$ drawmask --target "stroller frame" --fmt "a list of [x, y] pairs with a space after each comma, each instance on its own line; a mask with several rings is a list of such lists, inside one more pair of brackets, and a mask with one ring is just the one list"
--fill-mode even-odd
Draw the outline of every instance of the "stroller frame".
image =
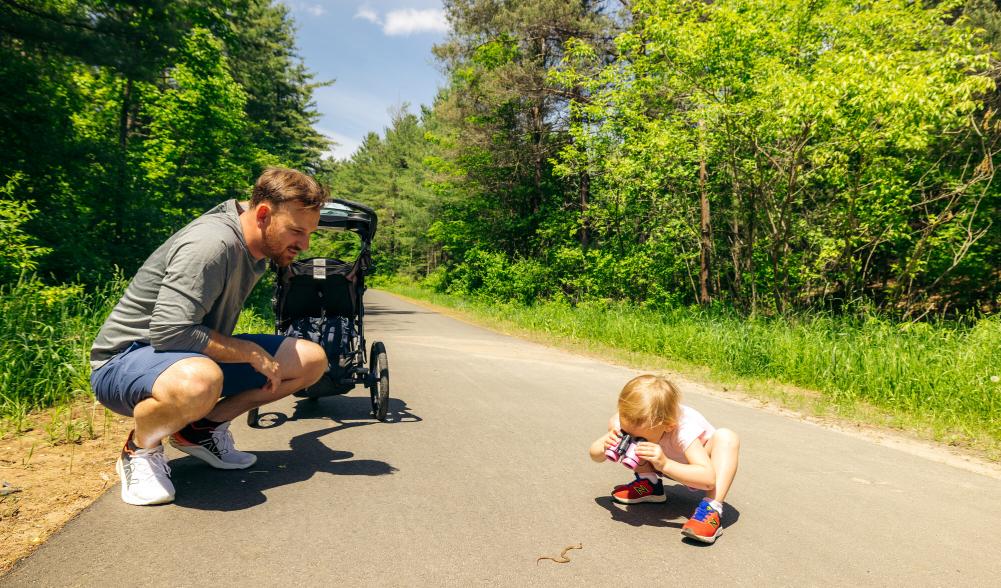
[[[369, 388], [373, 416], [381, 421], [386, 421], [389, 396], [389, 375], [387, 354], [383, 342], [373, 342], [367, 355], [364, 331], [364, 305], [365, 277], [372, 270], [371, 245], [377, 226], [377, 216], [374, 210], [362, 204], [340, 199], [333, 199], [322, 207], [318, 229], [358, 234], [361, 244], [360, 253], [353, 262], [345, 262], [338, 259], [318, 257], [294, 261], [287, 267], [271, 266], [275, 273], [275, 287], [272, 299], [276, 334], [305, 338], [321, 345], [327, 354], [328, 368], [319, 381], [294, 395], [314, 400], [326, 396], [346, 394], [360, 384]], [[259, 427], [259, 408], [248, 411], [248, 426]]]

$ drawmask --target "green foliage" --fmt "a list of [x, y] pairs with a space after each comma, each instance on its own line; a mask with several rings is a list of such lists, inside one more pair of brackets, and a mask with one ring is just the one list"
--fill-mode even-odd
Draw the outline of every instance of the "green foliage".
[[97, 284], [117, 266], [129, 273], [171, 232], [222, 199], [245, 195], [261, 167], [271, 164], [291, 165], [310, 170], [319, 169], [327, 142], [312, 126], [317, 116], [312, 100], [313, 81], [295, 54], [294, 29], [285, 6], [268, 0], [193, 0], [153, 1], [48, 0], [30, 4], [0, 3], [0, 74], [7, 89], [0, 98], [0, 166], [7, 175], [20, 174], [23, 178], [16, 195], [19, 201], [31, 200], [41, 213], [25, 223], [24, 230], [53, 252], [38, 261], [38, 272], [63, 280], [78, 276]]
[[49, 249], [35, 245], [32, 238], [25, 231], [24, 226], [37, 212], [32, 206], [32, 201], [20, 202], [10, 199], [21, 178], [21, 174], [14, 174], [0, 190], [0, 284], [6, 283], [17, 278], [24, 273], [33, 271], [37, 267], [38, 259], [49, 253]]
[[[924, 8], [914, 3], [876, 2], [860, 6], [844, 2], [791, 2], [751, 1], [704, 4], [669, 1], [641, 1], [633, 5], [637, 25], [618, 38], [619, 62], [598, 75], [598, 99], [580, 106], [589, 122], [574, 130], [579, 140], [564, 152], [560, 172], [567, 175], [589, 165], [598, 185], [589, 215], [601, 238], [617, 240], [623, 227], [644, 239], [656, 237], [635, 225], [696, 226], [700, 161], [710, 170], [706, 188], [715, 218], [726, 222], [713, 244], [718, 280], [717, 294], [754, 309], [762, 291], [776, 310], [855, 299], [873, 283], [893, 283], [877, 294], [908, 312], [929, 295], [925, 288], [953, 269], [988, 224], [975, 213], [989, 190], [994, 143], [981, 141], [985, 130], [997, 135], [980, 101], [995, 85], [987, 75], [988, 54], [968, 29], [947, 23], [948, 7]], [[663, 244], [696, 264], [699, 247], [696, 230], [662, 232]], [[571, 66], [559, 78], [565, 83], [577, 79]]]
[[140, 86], [139, 93], [150, 94], [145, 111], [150, 137], [137, 147], [133, 156], [141, 175], [137, 180], [142, 192], [160, 204], [158, 213], [176, 216], [165, 224], [169, 227], [182, 224], [219, 201], [244, 195], [256, 157], [264, 157], [246, 141], [247, 131], [243, 110], [246, 100], [244, 92], [228, 73], [222, 43], [206, 29], [197, 28], [192, 30], [180, 47], [166, 87]]
[[101, 325], [124, 291], [126, 283], [120, 274], [104, 286], [90, 293], [85, 292], [83, 285], [74, 283], [50, 287], [34, 275], [27, 274], [14, 283], [0, 286], [0, 417], [16, 419], [31, 410], [65, 402], [72, 397], [89, 391], [89, 355], [91, 343]]
[[[519, 2], [499, 4], [471, 0], [445, 3], [455, 33], [435, 51], [452, 75], [434, 108], [436, 168], [449, 171], [433, 180], [446, 202], [428, 225], [431, 247], [441, 247], [445, 267], [436, 274], [437, 287], [504, 292], [484, 275], [501, 275], [528, 259], [543, 265], [539, 295], [572, 301], [606, 298], [656, 306], [697, 302], [703, 282], [711, 298], [749, 313], [818, 308], [849, 312], [872, 305], [897, 317], [995, 309], [1001, 294], [997, 279], [1001, 231], [995, 224], [1001, 197], [992, 180], [1001, 131], [994, 113], [999, 106], [989, 44], [1001, 14], [990, 2], [928, 5], [892, 0], [870, 2], [743, 0], [703, 3], [674, 0], [638, 0], [616, 21], [622, 27], [611, 48], [603, 36], [613, 30], [598, 8], [585, 3], [547, 11]], [[572, 31], [557, 48], [537, 43], [537, 31]]]

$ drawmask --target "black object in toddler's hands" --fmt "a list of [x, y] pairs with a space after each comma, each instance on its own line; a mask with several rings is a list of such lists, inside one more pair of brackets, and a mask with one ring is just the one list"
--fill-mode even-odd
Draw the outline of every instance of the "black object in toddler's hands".
[[634, 442], [634, 438], [628, 433], [622, 431], [619, 443], [612, 449], [617, 457], [613, 461], [618, 461], [626, 452], [630, 444]]
[[622, 435], [617, 445], [606, 450], [605, 455], [608, 460], [621, 463], [629, 469], [634, 469], [643, 461], [635, 453], [637, 444], [646, 441], [641, 437], [635, 437], [622, 431]]

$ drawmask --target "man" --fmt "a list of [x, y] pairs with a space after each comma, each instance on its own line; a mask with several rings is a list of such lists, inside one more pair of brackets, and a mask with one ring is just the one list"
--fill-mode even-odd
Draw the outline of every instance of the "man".
[[310, 234], [316, 230], [327, 191], [311, 177], [291, 169], [269, 168], [256, 181], [249, 204], [231, 200], [218, 205], [174, 234], [145, 261], [100, 330], [91, 351], [91, 384], [97, 399], [114, 412], [136, 419], [116, 466], [122, 483], [121, 498], [129, 504], [146, 505], [172, 502], [175, 493], [161, 442], [168, 435], [173, 446], [220, 469], [243, 469], [255, 463], [256, 456], [235, 449], [228, 422], [248, 410], [279, 399], [316, 382], [328, 366], [323, 348], [309, 341], [265, 334], [231, 336], [248, 294], [266, 270], [268, 259], [283, 267], [291, 263], [299, 251], [308, 248]]

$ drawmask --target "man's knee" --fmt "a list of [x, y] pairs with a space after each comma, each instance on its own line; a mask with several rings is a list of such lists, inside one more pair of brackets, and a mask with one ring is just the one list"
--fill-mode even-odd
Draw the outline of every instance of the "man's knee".
[[300, 339], [296, 341], [296, 352], [299, 357], [303, 372], [301, 375], [307, 382], [307, 386], [312, 384], [319, 380], [327, 368], [327, 358], [324, 350], [319, 344]]
[[[223, 373], [219, 365], [207, 358], [193, 357], [178, 362], [163, 373], [154, 386], [154, 396], [165, 402], [172, 404], [192, 421], [202, 417], [209, 412], [220, 398], [223, 382]], [[157, 387], [163, 385], [158, 395]]]

